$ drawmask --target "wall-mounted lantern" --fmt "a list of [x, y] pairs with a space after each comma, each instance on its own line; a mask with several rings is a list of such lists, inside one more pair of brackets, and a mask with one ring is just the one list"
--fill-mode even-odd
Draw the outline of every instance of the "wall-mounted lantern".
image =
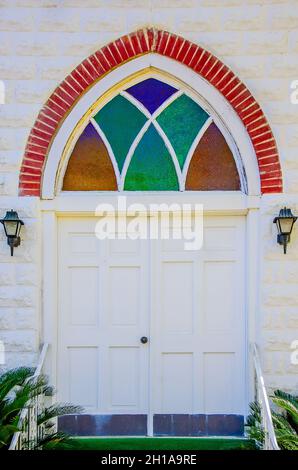
[[6, 237], [7, 237], [7, 242], [10, 247], [12, 257], [13, 255], [14, 248], [19, 246], [21, 242], [20, 235], [21, 226], [25, 223], [21, 220], [20, 220], [16, 211], [10, 210], [12, 211], [7, 211], [5, 216], [2, 220], [1, 218], [0, 221], [3, 225]]
[[293, 227], [293, 226], [297, 219], [297, 217], [293, 215], [292, 210], [285, 207], [280, 210], [279, 216], [275, 217], [273, 221], [276, 225], [278, 230], [277, 241], [280, 245], [283, 245], [284, 251], [285, 255], [287, 251], [287, 245], [290, 241], [290, 237]]

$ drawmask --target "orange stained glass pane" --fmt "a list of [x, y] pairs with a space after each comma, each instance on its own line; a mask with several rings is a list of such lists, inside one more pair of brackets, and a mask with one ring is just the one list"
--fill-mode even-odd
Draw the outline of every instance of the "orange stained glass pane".
[[65, 173], [63, 184], [63, 190], [68, 191], [72, 191], [117, 190], [117, 182], [112, 163], [105, 145], [101, 138], [90, 122], [79, 138], [74, 148]]
[[233, 155], [222, 134], [216, 125], [212, 123], [202, 137], [195, 150], [190, 163], [186, 179], [185, 190], [240, 190], [240, 180], [235, 161]]

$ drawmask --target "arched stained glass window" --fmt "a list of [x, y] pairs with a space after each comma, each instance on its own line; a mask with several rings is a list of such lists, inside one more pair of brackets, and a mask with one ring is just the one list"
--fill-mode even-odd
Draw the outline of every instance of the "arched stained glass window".
[[225, 138], [208, 111], [179, 87], [170, 85], [155, 78], [149, 78], [123, 90], [115, 96], [90, 118], [85, 130], [78, 138], [68, 162], [63, 184], [63, 190], [106, 191], [124, 190], [131, 191], [237, 190], [241, 188], [239, 175], [233, 154]]

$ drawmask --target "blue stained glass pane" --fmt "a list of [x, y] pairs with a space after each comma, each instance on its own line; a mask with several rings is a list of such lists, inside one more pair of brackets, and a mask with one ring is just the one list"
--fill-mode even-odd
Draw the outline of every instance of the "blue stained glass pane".
[[177, 91], [177, 89], [169, 85], [158, 80], [153, 78], [149, 78], [127, 89], [126, 92], [142, 103], [151, 114], [158, 109], [161, 104]]

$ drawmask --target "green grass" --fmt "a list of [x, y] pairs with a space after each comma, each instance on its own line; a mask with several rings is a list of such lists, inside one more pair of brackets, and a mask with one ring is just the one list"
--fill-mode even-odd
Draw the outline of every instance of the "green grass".
[[[253, 441], [247, 439], [237, 438], [174, 438], [160, 437], [156, 438], [152, 437], [136, 437], [126, 438], [117, 437], [111, 438], [98, 437], [72, 438], [72, 449], [79, 450], [187, 450], [185, 451], [194, 450], [250, 450], [255, 448]], [[61, 445], [61, 449], [65, 450], [70, 447]]]

